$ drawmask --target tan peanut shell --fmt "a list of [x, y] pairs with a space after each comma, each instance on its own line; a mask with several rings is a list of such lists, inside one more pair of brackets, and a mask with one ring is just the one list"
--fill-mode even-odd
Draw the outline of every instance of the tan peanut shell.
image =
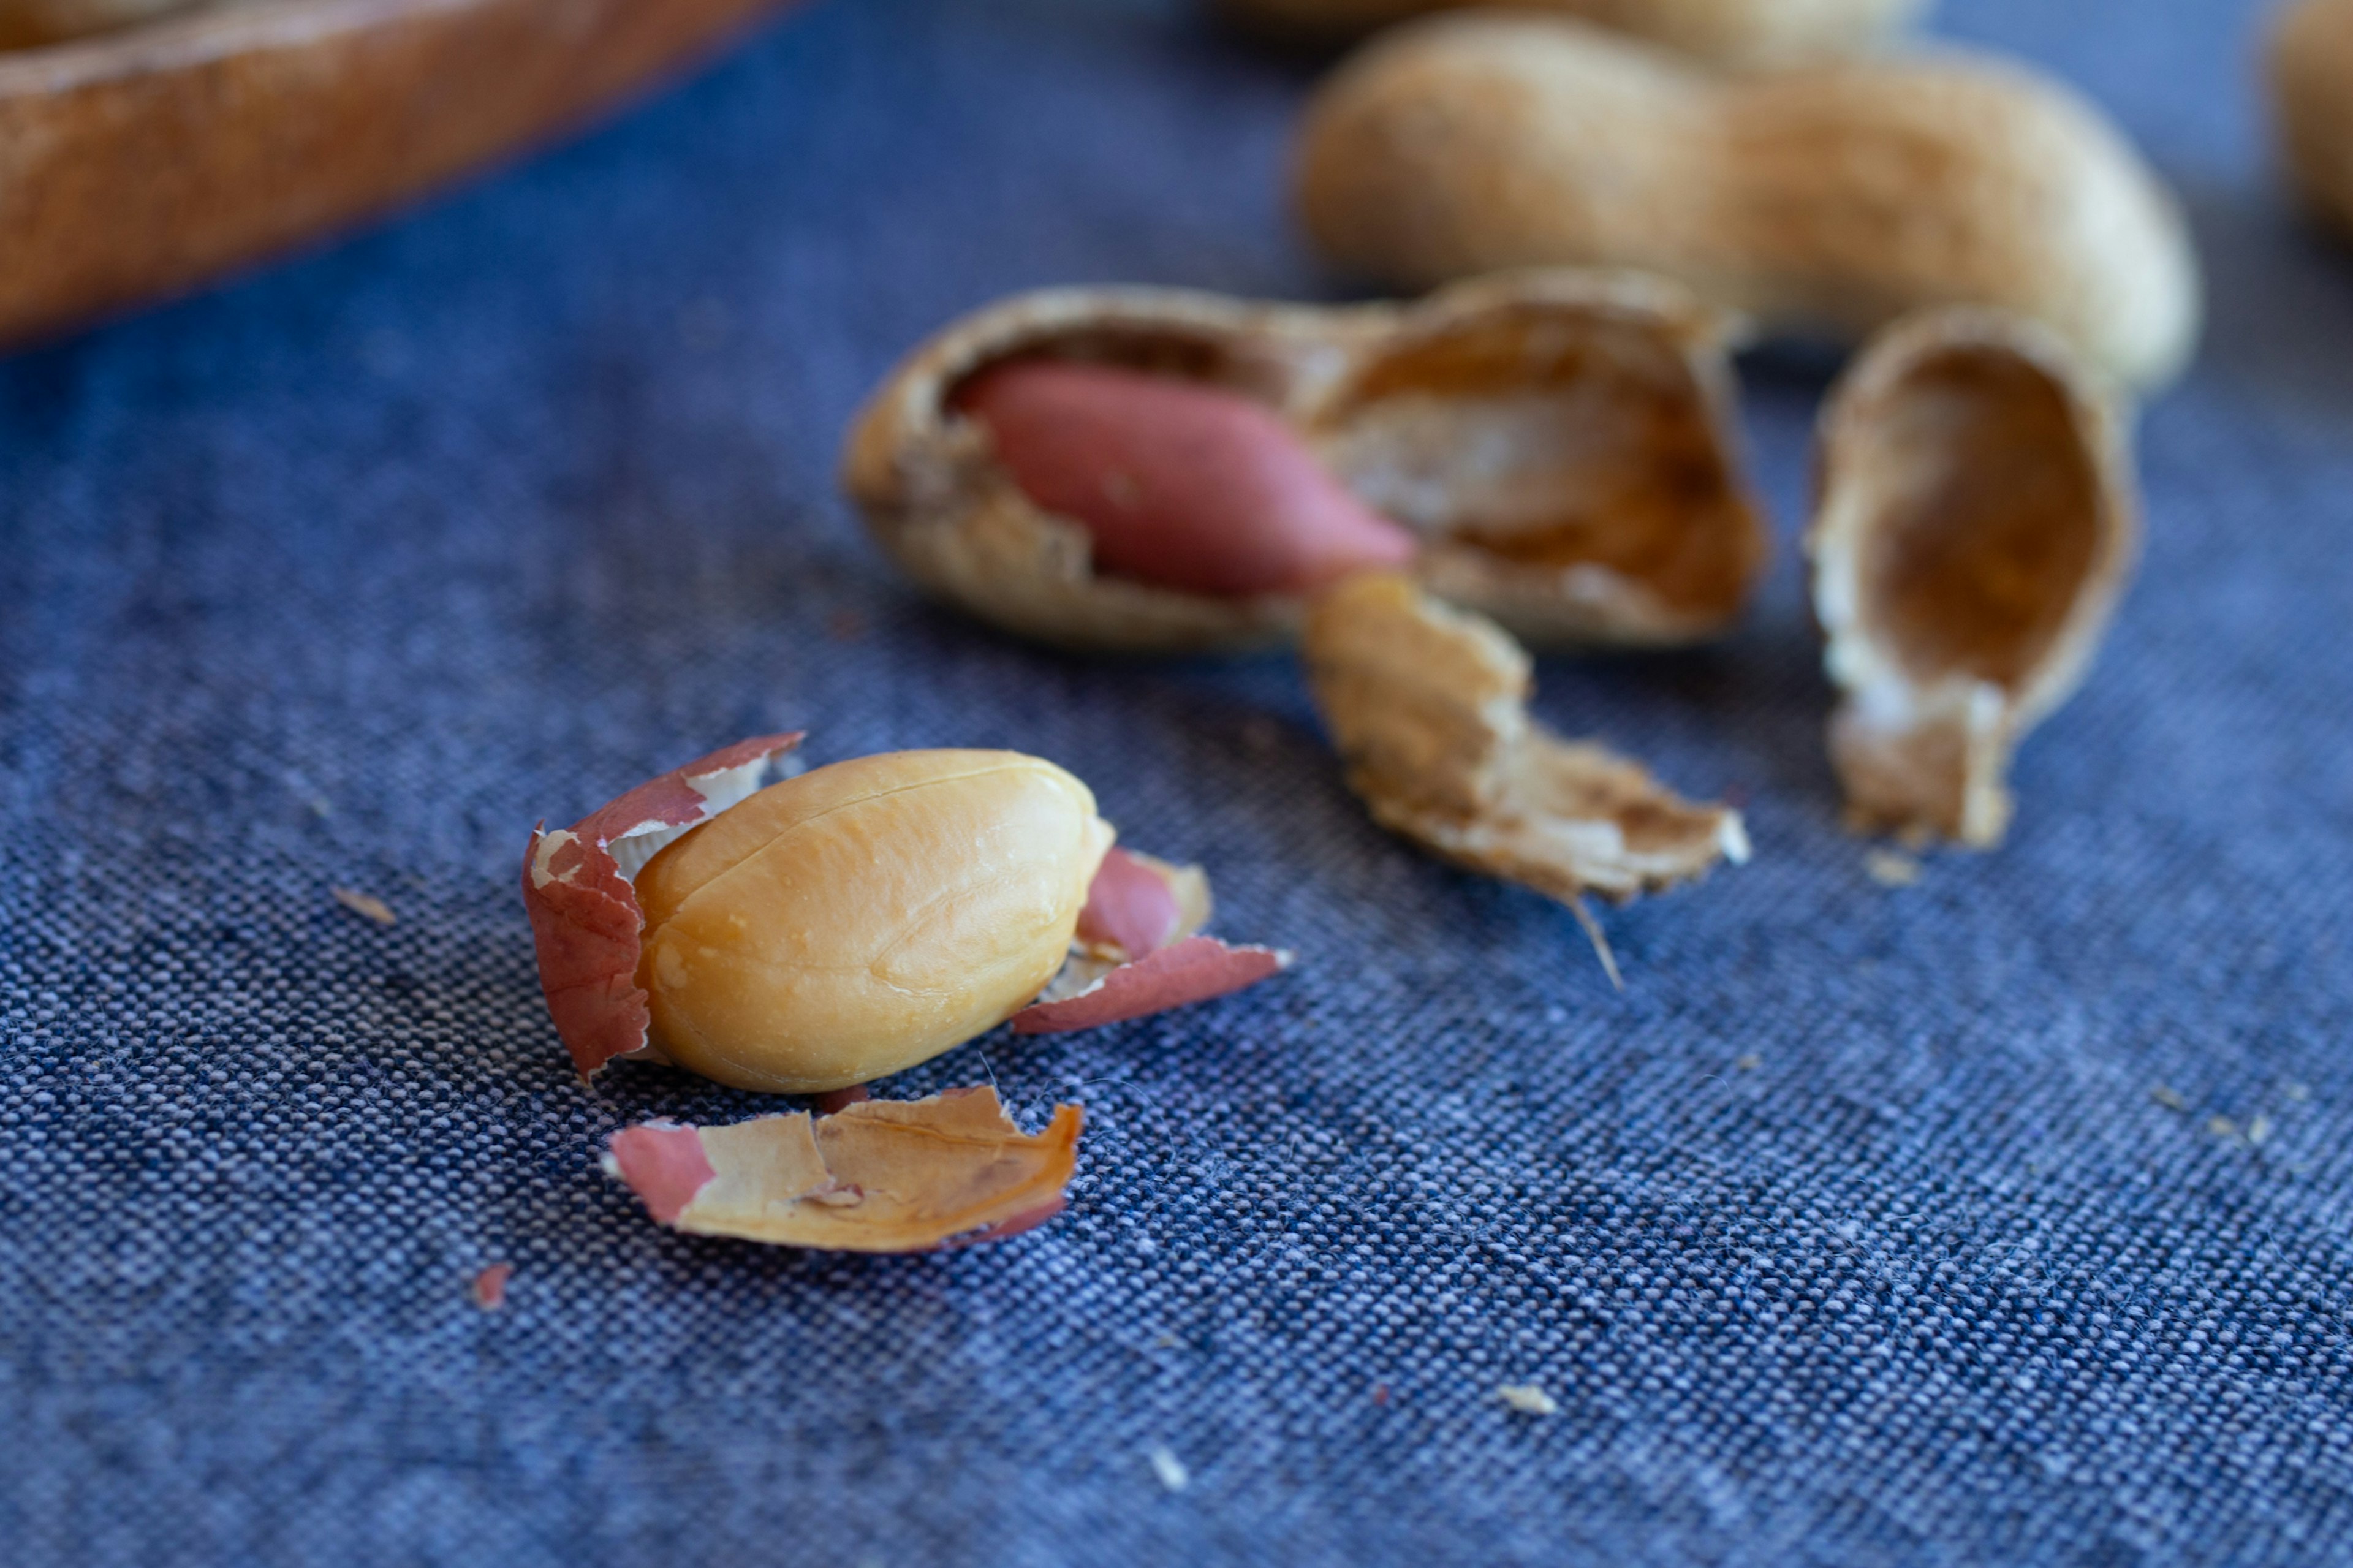
[[1525, 707], [1531, 683], [1528, 655], [1493, 622], [1440, 604], [1400, 575], [1370, 573], [1320, 595], [1310, 614], [1303, 647], [1318, 708], [1347, 767], [1348, 783], [1381, 825], [1466, 868], [1521, 883], [1571, 904], [1588, 891], [1616, 901], [1704, 875], [1719, 859], [1746, 860], [1748, 844], [1737, 812], [1683, 802], [1640, 767], [1595, 743], [1567, 742], [1529, 719]]
[[1952, 302], [1998, 307], [2042, 321], [2112, 375], [2144, 387], [2170, 380], [2190, 355], [2200, 310], [2197, 262], [2174, 201], [2115, 127], [2071, 90], [2017, 68], [1952, 53], [1726, 76], [1568, 18], [1483, 14], [1431, 18], [1376, 40], [1337, 70], [1311, 102], [1296, 150], [1296, 201], [1311, 237], [1335, 262], [1390, 287], [1416, 289], [1489, 269], [1534, 264], [1627, 266], [1664, 273], [1770, 329], [1856, 338], [1915, 309]]
[[[1704, 58], [1746, 64], [1792, 61], [1863, 51], [1915, 20], [1926, 8], [1926, 0], [1500, 0], [1506, 6], [1567, 14]], [[1330, 40], [1359, 36], [1430, 11], [1479, 4], [1482, 0], [1219, 0], [1219, 9], [1235, 21], [1263, 34], [1310, 40]]]
[[1066, 646], [1137, 651], [1226, 648], [1278, 641], [1295, 634], [1304, 605], [1296, 595], [1221, 599], [1094, 573], [1086, 529], [1033, 505], [993, 457], [987, 430], [950, 406], [958, 385], [1011, 357], [1046, 356], [1104, 363], [1193, 380], [1255, 398], [1287, 420], [1345, 485], [1422, 541], [1415, 572], [1437, 594], [1490, 615], [1537, 642], [1683, 644], [1720, 632], [1742, 609], [1769, 546], [1738, 455], [1722, 320], [1672, 283], [1630, 275], [1547, 270], [1470, 281], [1413, 304], [1328, 308], [1248, 302], [1205, 293], [1145, 288], [1057, 289], [1009, 299], [957, 321], [915, 351], [873, 396], [850, 436], [843, 481], [884, 550], [928, 591], [1015, 633]]
[[1831, 748], [1854, 826], [1991, 847], [2001, 839], [2012, 810], [2005, 774], [2018, 742], [2078, 687], [2129, 574], [2139, 531], [2124, 417], [2105, 400], [2101, 384], [2050, 333], [2019, 317], [1952, 307], [1911, 318], [1876, 337], [1835, 388], [1819, 436], [1819, 507], [1808, 539], [1815, 613], [1826, 637], [1826, 668], [1841, 698], [1831, 726]]
[[2353, 237], [2353, 4], [2346, 0], [2301, 0], [2283, 11], [2272, 37], [2271, 71], [2276, 114], [2288, 168], [2302, 198], [2316, 215]]

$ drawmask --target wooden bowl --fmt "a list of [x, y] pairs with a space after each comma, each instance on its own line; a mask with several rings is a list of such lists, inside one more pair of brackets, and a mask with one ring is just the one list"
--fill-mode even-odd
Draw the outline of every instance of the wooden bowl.
[[262, 0], [0, 56], [0, 345], [18, 343], [188, 289], [248, 262], [350, 226], [487, 163], [542, 142], [693, 61], [789, 0]]

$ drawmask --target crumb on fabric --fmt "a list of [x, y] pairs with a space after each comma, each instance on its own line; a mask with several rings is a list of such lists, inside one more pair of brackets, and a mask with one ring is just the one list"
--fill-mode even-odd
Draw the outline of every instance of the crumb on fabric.
[[1189, 1471], [1180, 1459], [1165, 1445], [1155, 1445], [1147, 1456], [1155, 1474], [1164, 1489], [1172, 1494], [1184, 1491], [1190, 1483]]
[[2189, 1109], [2189, 1100], [2179, 1091], [2168, 1085], [2160, 1083], [2152, 1087], [2149, 1092], [2152, 1099], [2159, 1104], [2175, 1110], [2185, 1110]]
[[1496, 1390], [1497, 1396], [1515, 1412], [1536, 1416], [1549, 1416], [1558, 1413], [1558, 1405], [1541, 1387], [1532, 1384], [1504, 1384]]
[[1757, 1053], [1748, 1053], [1736, 1058], [1734, 1065], [1736, 1069], [1745, 1072], [1758, 1070], [1763, 1066], [1763, 1058]]
[[1913, 886], [1920, 880], [1924, 868], [1922, 863], [1911, 855], [1884, 849], [1873, 849], [1866, 853], [1863, 862], [1865, 872], [1873, 882], [1883, 888], [1896, 889]]
[[1378, 1383], [1374, 1385], [1371, 1391], [1371, 1400], [1377, 1405], [1386, 1406], [1390, 1401], [1390, 1387], [1385, 1383]]
[[2308, 1087], [2301, 1083], [2291, 1083], [2285, 1086], [2284, 1092], [2286, 1099], [2293, 1102], [2304, 1102], [2309, 1100], [2311, 1091]]
[[395, 924], [396, 918], [392, 910], [380, 899], [347, 887], [337, 886], [331, 889], [332, 896], [343, 907], [381, 926], [388, 927]]
[[2205, 1125], [2207, 1131], [2218, 1137], [2226, 1138], [2236, 1138], [2239, 1134], [2240, 1129], [2233, 1120], [2224, 1115], [2217, 1114], [2209, 1118]]
[[2245, 1131], [2246, 1141], [2252, 1145], [2260, 1145], [2266, 1142], [2271, 1133], [2273, 1125], [2268, 1115], [2259, 1112], [2250, 1121]]
[[486, 1311], [497, 1310], [503, 1307], [508, 1282], [513, 1272], [513, 1265], [504, 1262], [495, 1262], [485, 1267], [473, 1277], [470, 1286], [470, 1294], [474, 1305]]

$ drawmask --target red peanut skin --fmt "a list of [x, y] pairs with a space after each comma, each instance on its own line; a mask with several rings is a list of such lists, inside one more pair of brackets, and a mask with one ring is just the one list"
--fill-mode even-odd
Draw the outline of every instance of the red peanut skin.
[[1101, 365], [1038, 360], [1014, 363], [986, 372], [957, 395], [957, 406], [989, 429], [997, 455], [1025, 495], [1045, 510], [1085, 525], [1092, 538], [1098, 570], [1170, 588], [1218, 597], [1310, 593], [1357, 570], [1403, 565], [1416, 553], [1410, 532], [1369, 510], [1325, 470], [1290, 426], [1269, 410], [1238, 395], [1166, 377]]

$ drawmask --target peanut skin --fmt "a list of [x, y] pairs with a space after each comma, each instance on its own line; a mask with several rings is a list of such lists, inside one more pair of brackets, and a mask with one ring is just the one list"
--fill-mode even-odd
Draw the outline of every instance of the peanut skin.
[[[1567, 14], [1704, 58], [1738, 64], [1785, 63], [1863, 51], [1911, 22], [1926, 7], [1926, 0], [1502, 0], [1510, 7]], [[1241, 26], [1281, 37], [1322, 40], [1357, 37], [1429, 11], [1494, 4], [1496, 0], [1217, 0], [1217, 9]]]
[[1086, 526], [1099, 569], [1155, 584], [1206, 595], [1241, 597], [1310, 592], [1359, 569], [1403, 564], [1416, 552], [1413, 535], [1367, 509], [1329, 474], [1280, 417], [1240, 395], [1142, 373], [1100, 365], [1033, 360], [994, 368], [959, 394], [959, 408], [988, 428], [996, 454], [1021, 490], [1040, 508]]
[[2144, 388], [2169, 381], [2189, 357], [2200, 312], [2197, 263], [2175, 203], [2117, 132], [2072, 91], [2021, 70], [1950, 54], [1729, 76], [1564, 17], [1493, 14], [1439, 17], [1385, 35], [1340, 68], [1312, 102], [1298, 145], [1297, 198], [1308, 232], [1332, 259], [1389, 285], [1414, 288], [1493, 268], [1533, 264], [1618, 265], [1664, 273], [1768, 327], [1857, 338], [1916, 308], [1957, 302], [2004, 309], [2043, 322], [2115, 379]]

